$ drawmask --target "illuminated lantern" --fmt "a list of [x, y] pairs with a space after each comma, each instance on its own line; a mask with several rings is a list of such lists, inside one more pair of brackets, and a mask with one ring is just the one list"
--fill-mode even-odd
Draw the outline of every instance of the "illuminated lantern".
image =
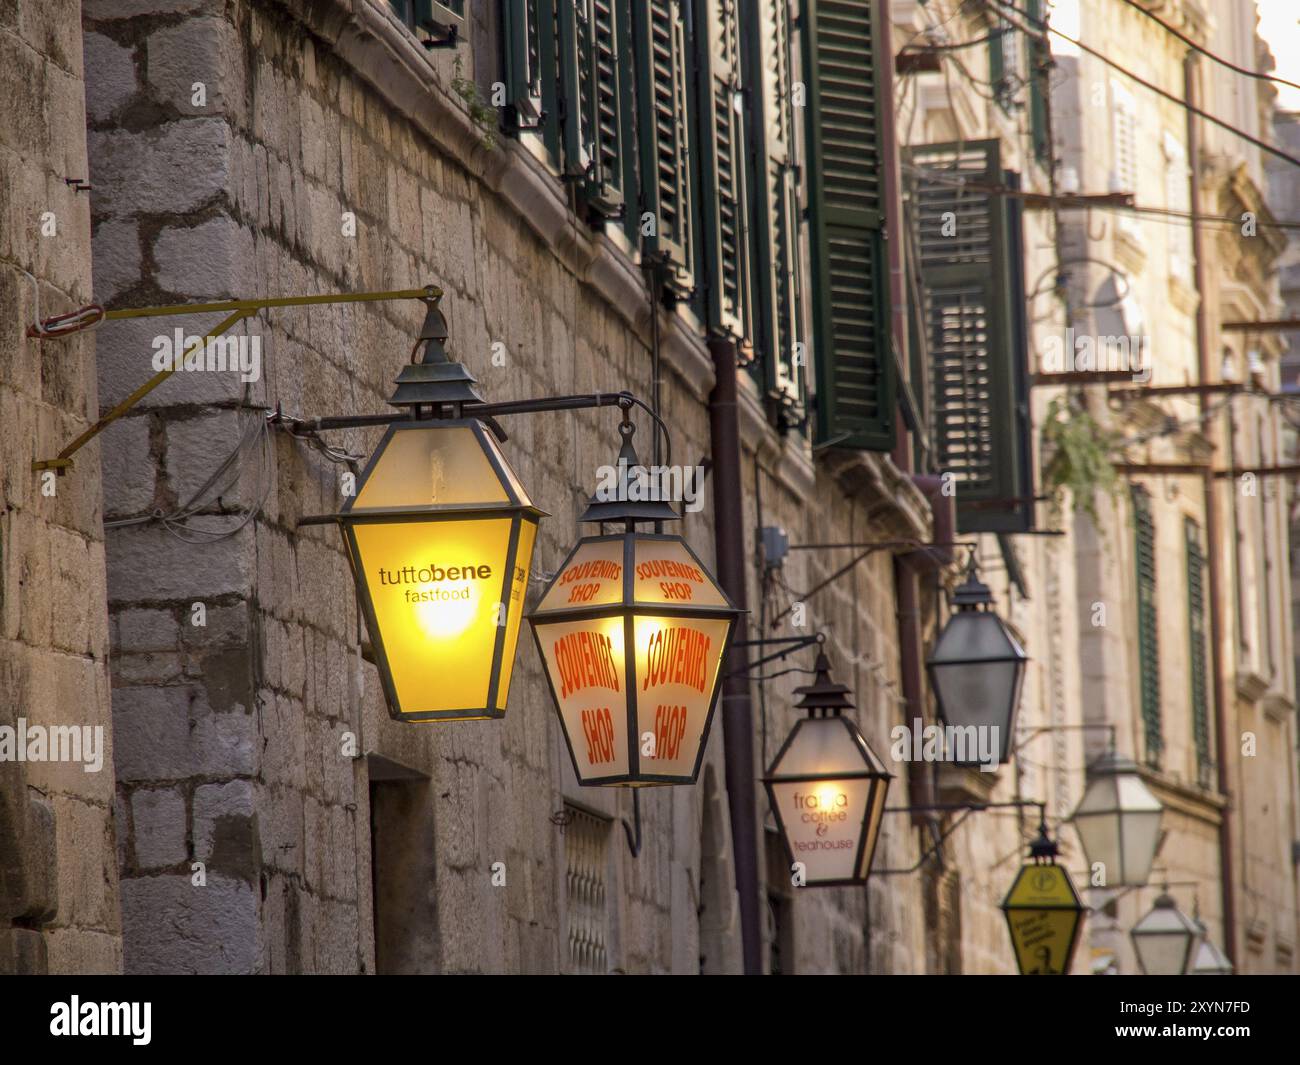
[[848, 688], [831, 680], [828, 657], [819, 652], [814, 683], [795, 690], [802, 698], [795, 708], [807, 710], [809, 715], [796, 723], [763, 779], [789, 859], [803, 866], [803, 883], [807, 886], [833, 886], [866, 882], [878, 839], [891, 775], [843, 711], [853, 709]]
[[993, 598], [989, 588], [977, 579], [973, 557], [966, 580], [954, 593], [956, 612], [949, 618], [926, 664], [943, 722], [962, 731], [970, 755], [953, 759], [962, 765], [978, 763], [976, 752], [984, 746], [975, 740], [978, 731], [989, 731], [995, 737], [1000, 763], [1008, 762], [1026, 663], [1029, 657], [993, 609]]
[[501, 718], [505, 711], [540, 510], [534, 506], [485, 425], [476, 419], [457, 417], [463, 403], [480, 400], [469, 372], [446, 357], [446, 322], [432, 302], [421, 337], [425, 344], [424, 358], [402, 370], [391, 404], [411, 411], [411, 420], [393, 422], [367, 465], [355, 492], [338, 516], [391, 716], [407, 721]]
[[1058, 852], [1056, 844], [1048, 838], [1044, 827], [1030, 849], [1031, 862], [1021, 868], [1002, 905], [1006, 918], [1019, 971], [1023, 975], [1068, 975], [1085, 909], [1066, 870], [1055, 862]]
[[636, 522], [676, 520], [677, 514], [666, 500], [643, 498], [644, 473], [630, 444], [634, 426], [624, 421], [616, 498], [595, 497], [581, 521], [623, 524], [621, 531], [582, 538], [558, 569], [529, 619], [580, 785], [692, 784], [698, 776], [721, 683], [721, 669], [739, 613], [682, 537], [637, 531]]
[[1181, 975], [1188, 973], [1197, 946], [1200, 941], [1203, 927], [1179, 910], [1173, 897], [1165, 891], [1155, 900], [1153, 907], [1129, 932], [1139, 963], [1145, 975]]
[[1142, 780], [1138, 766], [1131, 760], [1110, 750], [1088, 767], [1085, 794], [1070, 819], [1075, 826], [1090, 867], [1101, 866], [1105, 887], [1140, 886], [1147, 882], [1160, 840], [1160, 825], [1163, 806]]

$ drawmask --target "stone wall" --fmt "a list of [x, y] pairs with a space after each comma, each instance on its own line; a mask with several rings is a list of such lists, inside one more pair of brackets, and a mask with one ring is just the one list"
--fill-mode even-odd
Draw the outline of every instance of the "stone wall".
[[[420, 322], [419, 307], [399, 303], [273, 311], [241, 327], [262, 341], [263, 377], [244, 386], [230, 373], [186, 373], [166, 382], [112, 432], [116, 460], [106, 471], [119, 801], [124, 824], [123, 909], [129, 971], [556, 971], [574, 967], [569, 945], [578, 922], [565, 842], [584, 810], [601, 824], [607, 968], [629, 971], [735, 971], [740, 953], [719, 725], [715, 726], [698, 788], [652, 789], [643, 796], [644, 849], [632, 859], [619, 821], [632, 818], [630, 796], [576, 787], [532, 644], [522, 638], [505, 721], [419, 727], [389, 720], [373, 666], [358, 654], [358, 622], [347, 565], [332, 527], [297, 525], [302, 516], [335, 511], [344, 467], [286, 436], [251, 445], [244, 475], [186, 524], [228, 536], [189, 544], [149, 515], [176, 512], [236, 446], [253, 408], [278, 404], [293, 415], [381, 411]], [[649, 310], [638, 272], [610, 243], [573, 223], [563, 187], [512, 141], [489, 150], [450, 91], [453, 56], [422, 51], [378, 4], [157, 2], [86, 5], [86, 49], [97, 57], [88, 88], [96, 267], [104, 298], [137, 305], [242, 296], [441, 286], [452, 348], [492, 400], [597, 389], [652, 392]], [[506, 454], [549, 518], [536, 545], [534, 574], [550, 573], [579, 533], [575, 518], [616, 445], [611, 413], [511, 418]], [[750, 395], [747, 447], [764, 455], [770, 520], [801, 538], [878, 538], [888, 531], [868, 508], [912, 490], [884, 482], [876, 458], [864, 462], [877, 494], [854, 493], [764, 426]], [[810, 623], [834, 625], [836, 665], [857, 689], [870, 738], [883, 745], [896, 705], [882, 695], [898, 669], [891, 567], [879, 558], [813, 607]], [[861, 892], [825, 892], [796, 901], [799, 970], [840, 971], [896, 965], [921, 939], [911, 887], [892, 891], [869, 920]], [[710, 364], [699, 330], [682, 317], [664, 318], [663, 403], [679, 463], [707, 455]], [[158, 319], [118, 325], [102, 335], [99, 364], [105, 398], [116, 398], [149, 374], [150, 343], [175, 323]], [[474, 14], [462, 54], [466, 75], [489, 84], [498, 63], [491, 15]], [[708, 563], [715, 554], [708, 506], [680, 530]], [[880, 856], [894, 864], [915, 860], [909, 828], [891, 824]], [[773, 687], [768, 755], [791, 723], [787, 686]], [[790, 581], [808, 588], [842, 562], [804, 556]], [[330, 443], [365, 456], [378, 432], [332, 433]], [[394, 944], [390, 921], [400, 918], [418, 949]], [[176, 319], [191, 333], [208, 319]], [[264, 494], [260, 516], [240, 524]]]
[[[113, 972], [121, 969], [107, 663], [108, 645], [98, 443], [82, 449], [65, 476], [31, 471], [33, 460], [51, 458], [97, 416], [93, 333], [42, 342], [24, 335], [38, 315], [48, 317], [91, 303], [88, 195], [68, 182], [86, 179], [83, 59], [76, 4], [20, 0], [0, 5], [0, 93], [6, 115], [0, 125], [0, 503], [0, 725], [8, 748], [0, 765], [0, 973]], [[15, 761], [18, 756], [38, 757], [34, 744], [17, 749], [24, 724], [29, 735], [51, 728], [99, 729], [102, 767], [96, 772], [85, 747], [80, 761]]]

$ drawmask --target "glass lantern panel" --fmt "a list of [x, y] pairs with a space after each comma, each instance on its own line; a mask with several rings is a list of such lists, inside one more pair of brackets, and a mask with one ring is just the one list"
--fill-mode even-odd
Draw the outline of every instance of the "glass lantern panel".
[[[498, 607], [513, 573], [508, 553], [513, 518], [497, 519], [358, 523], [350, 530], [357, 544], [358, 571], [365, 584], [386, 663], [396, 695], [400, 714], [481, 707], [486, 709], [498, 630]], [[517, 632], [519, 614], [513, 616]]]
[[[955, 726], [976, 726], [990, 731], [990, 738], [997, 741], [979, 743], [980, 748], [1001, 751], [1015, 704], [1022, 665], [1015, 661], [932, 665], [931, 674], [945, 723]], [[967, 762], [979, 761], [978, 757], [970, 757]]]
[[504, 504], [509, 502], [509, 497], [473, 426], [461, 425], [394, 430], [362, 485], [351, 508], [353, 512], [375, 509], [444, 505]]
[[519, 538], [509, 596], [505, 604], [505, 613], [501, 619], [506, 628], [501, 669], [501, 677], [497, 693], [497, 708], [502, 710], [506, 707], [516, 654], [520, 626], [525, 602], [533, 548], [538, 527], [533, 521], [520, 519]]
[[697, 606], [727, 606], [727, 601], [709, 573], [691, 553], [685, 543], [679, 540], [657, 540], [637, 538], [634, 551], [634, 600], [639, 603]]
[[1123, 884], [1145, 884], [1148, 880], [1158, 844], [1162, 812], [1158, 809], [1154, 811], [1124, 812], [1119, 816], [1123, 842], [1122, 865]]
[[1175, 931], [1139, 931], [1135, 929], [1132, 937], [1135, 949], [1144, 972], [1149, 975], [1182, 975], [1188, 958], [1190, 932], [1180, 927]]
[[559, 712], [573, 755], [575, 771], [579, 781], [625, 775], [629, 773], [624, 625], [622, 613], [610, 617], [570, 622], [534, 622], [534, 627], [548, 675], [553, 687]]
[[622, 538], [607, 540], [582, 541], [563, 566], [537, 606], [534, 615], [540, 615], [550, 612], [616, 604], [623, 602], [623, 564], [624, 542]]
[[995, 613], [977, 611], [960, 611], [949, 618], [937, 642], [930, 659], [932, 663], [967, 661], [1015, 656], [1022, 658], [1025, 654]]
[[772, 777], [791, 776], [827, 776], [867, 772], [879, 767], [870, 763], [867, 755], [844, 720], [836, 717], [809, 717], [798, 722], [789, 744], [772, 767]]
[[702, 619], [664, 618], [637, 615], [634, 621], [638, 746], [640, 771], [649, 775], [688, 776], [693, 773], [709, 711], [713, 705], [730, 619]]
[[875, 781], [868, 779], [841, 779], [830, 778], [807, 782], [773, 782], [770, 786], [792, 857], [805, 865], [807, 883], [853, 879], [857, 874], [856, 861], [867, 815], [867, 804]]

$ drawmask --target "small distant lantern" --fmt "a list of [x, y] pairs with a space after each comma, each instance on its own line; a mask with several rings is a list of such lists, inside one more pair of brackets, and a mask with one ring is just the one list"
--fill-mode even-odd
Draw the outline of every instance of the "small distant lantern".
[[1200, 939], [1188, 975], [1232, 975], [1235, 967], [1225, 953], [1209, 939], [1206, 927], [1198, 917], [1193, 917]]
[[632, 446], [633, 426], [624, 416], [617, 488], [607, 498], [599, 491], [580, 521], [623, 524], [621, 531], [582, 538], [556, 572], [529, 618], [579, 784], [584, 786], [693, 784], [698, 777], [721, 683], [721, 669], [740, 613], [682, 537], [638, 531], [636, 523], [679, 519], [668, 501], [645, 497], [643, 470]]
[[1141, 968], [1146, 975], [1179, 975], [1188, 973], [1202, 932], [1195, 921], [1179, 910], [1173, 897], [1165, 891], [1156, 900], [1152, 908], [1129, 932]]
[[1141, 886], [1147, 883], [1159, 844], [1162, 805], [1143, 780], [1135, 762], [1110, 750], [1088, 767], [1085, 794], [1070, 819], [1078, 832], [1089, 866], [1100, 865], [1105, 887]]
[[338, 517], [391, 716], [410, 721], [499, 718], [504, 716], [538, 522], [543, 515], [532, 503], [486, 426], [479, 420], [457, 416], [465, 402], [480, 401], [472, 375], [446, 356], [446, 321], [432, 299], [422, 333], [424, 358], [402, 370], [391, 404], [411, 411], [411, 420], [392, 423]]
[[1030, 849], [1031, 862], [1022, 867], [1001, 906], [1006, 917], [1019, 972], [1023, 975], [1068, 975], [1085, 909], [1065, 868], [1055, 863], [1059, 848], [1048, 837], [1044, 825]]
[[[988, 587], [979, 581], [973, 556], [965, 582], [955, 590], [954, 599], [957, 610], [948, 620], [926, 664], [943, 722], [970, 738], [988, 730], [996, 737], [1000, 764], [1008, 761], [1028, 655], [993, 609], [993, 597]], [[977, 764], [981, 744], [968, 741], [968, 755], [954, 758], [960, 765]]]
[[767, 772], [764, 782], [789, 859], [803, 865], [805, 886], [830, 886], [862, 883], [867, 881], [880, 830], [891, 775], [844, 711], [853, 709], [848, 687], [831, 681], [829, 660], [819, 652], [814, 683], [795, 690], [802, 697], [796, 707], [809, 713], [797, 722]]

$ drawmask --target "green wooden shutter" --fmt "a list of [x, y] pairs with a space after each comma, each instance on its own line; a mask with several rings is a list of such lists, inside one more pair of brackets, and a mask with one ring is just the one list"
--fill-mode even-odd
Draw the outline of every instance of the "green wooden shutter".
[[878, 76], [881, 61], [876, 38], [874, 0], [805, 0], [802, 23], [808, 139], [817, 379], [818, 440], [825, 445], [890, 451], [895, 443], [894, 424], [897, 378], [891, 346], [884, 246], [883, 162], [879, 140], [882, 108], [891, 102], [879, 99]]
[[504, 63], [508, 102], [507, 125], [520, 136], [539, 135], [552, 160], [558, 164], [560, 159], [559, 80], [555, 0], [502, 0]]
[[625, 57], [630, 53], [630, 19], [626, 0], [559, 0], [559, 51], [562, 90], [560, 104], [565, 174], [574, 179], [582, 202], [589, 210], [590, 220], [598, 223], [625, 215], [625, 192], [634, 176], [627, 146], [634, 142], [632, 79]]
[[919, 229], [919, 267], [926, 295], [925, 324], [930, 367], [930, 413], [935, 468], [954, 475], [959, 532], [1024, 532], [1033, 524], [1033, 493], [1027, 401], [1027, 335], [1024, 327], [1023, 250], [1018, 219], [1019, 201], [965, 185], [1016, 184], [1017, 176], [1001, 170], [998, 140], [917, 146], [907, 153], [912, 164], [913, 203]]
[[1141, 712], [1144, 731], [1146, 759], [1151, 766], [1158, 766], [1164, 745], [1160, 701], [1160, 677], [1154, 524], [1148, 491], [1135, 484], [1131, 491], [1135, 530], [1135, 575], [1137, 611], [1138, 661]]
[[1204, 787], [1209, 785], [1212, 766], [1209, 727], [1209, 689], [1207, 655], [1206, 608], [1204, 581], [1205, 558], [1202, 551], [1199, 526], [1192, 518], [1186, 518], [1185, 526], [1190, 651], [1189, 663], [1193, 737], [1197, 760], [1198, 778]]
[[[1037, 37], [1028, 39], [1028, 66], [1030, 109], [1030, 130], [1035, 158], [1046, 166], [1051, 158], [1051, 149], [1047, 135], [1047, 111], [1048, 103], [1044, 84], [1049, 80], [1048, 69], [1051, 63], [1050, 51]], [[1026, 0], [1025, 9], [1030, 27], [1037, 29], [1043, 26], [1041, 0]]]
[[754, 0], [741, 8], [743, 63], [751, 137], [747, 163], [750, 204], [751, 251], [754, 301], [754, 370], [780, 428], [805, 422], [807, 369], [800, 305], [799, 205], [797, 187], [790, 45], [792, 35], [787, 0]]
[[736, 104], [742, 81], [739, 11], [734, 0], [695, 0], [695, 40], [698, 51], [697, 138], [700, 153], [702, 244], [709, 328], [739, 341], [750, 337], [750, 280], [746, 249], [746, 144], [743, 117]]
[[694, 242], [692, 230], [693, 213], [688, 98], [688, 55], [686, 47], [686, 29], [679, 0], [635, 0], [633, 6], [641, 185], [640, 212], [645, 251], [652, 256], [663, 256], [670, 268], [666, 283], [677, 295], [685, 296], [694, 289]]

